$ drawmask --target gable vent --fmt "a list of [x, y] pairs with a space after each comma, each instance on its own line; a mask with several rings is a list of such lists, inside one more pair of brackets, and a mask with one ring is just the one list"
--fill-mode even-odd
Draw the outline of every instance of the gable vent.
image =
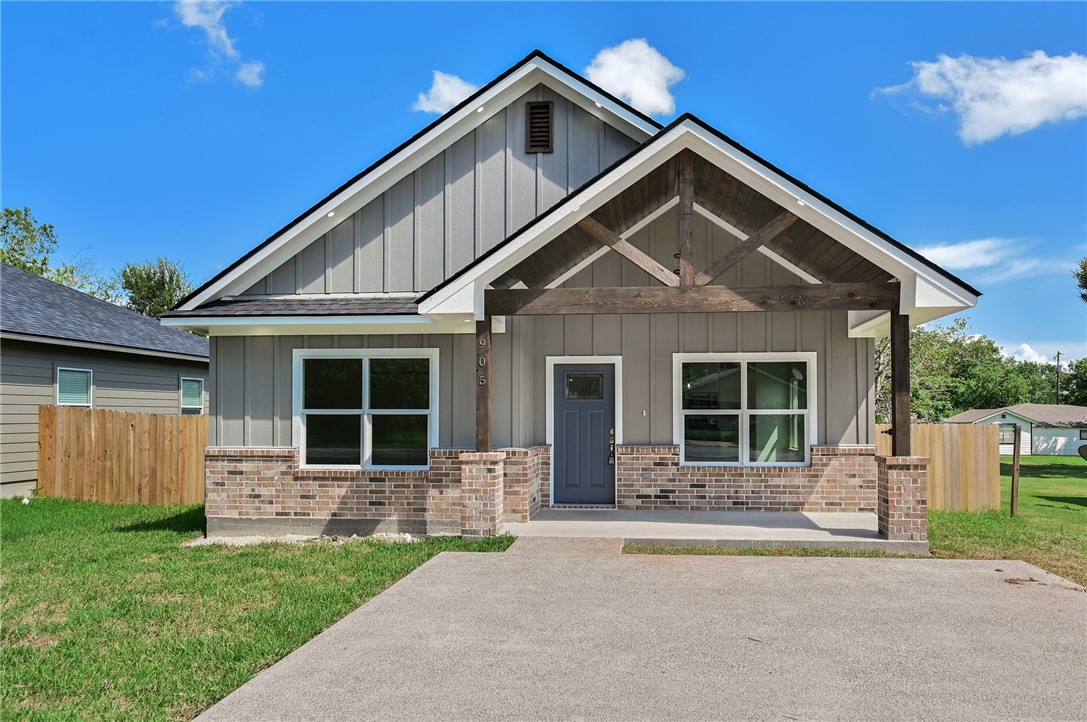
[[553, 128], [554, 106], [553, 101], [529, 102], [526, 108], [526, 153], [553, 153]]

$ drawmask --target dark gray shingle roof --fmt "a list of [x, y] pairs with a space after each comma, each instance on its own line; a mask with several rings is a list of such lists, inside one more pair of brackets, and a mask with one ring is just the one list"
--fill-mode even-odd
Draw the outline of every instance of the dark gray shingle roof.
[[209, 354], [208, 340], [188, 332], [165, 327], [155, 320], [0, 262], [0, 331], [47, 338], [103, 344], [117, 347], [121, 351], [127, 348], [208, 358]]
[[416, 315], [418, 311], [415, 299], [410, 296], [354, 298], [349, 297], [307, 298], [254, 298], [238, 297], [228, 300], [213, 301], [191, 310], [167, 312], [166, 317], [265, 316], [352, 316], [375, 315]]

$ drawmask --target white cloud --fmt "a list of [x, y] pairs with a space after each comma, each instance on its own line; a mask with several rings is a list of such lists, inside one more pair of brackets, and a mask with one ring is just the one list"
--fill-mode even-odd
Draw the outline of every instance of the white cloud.
[[916, 106], [934, 112], [954, 112], [960, 120], [958, 135], [967, 145], [980, 144], [1003, 136], [1021, 134], [1045, 124], [1074, 119], [1087, 115], [1087, 57], [1074, 53], [1051, 56], [1040, 50], [1020, 59], [978, 58], [965, 54], [955, 58], [941, 54], [936, 61], [913, 61], [914, 77], [904, 84], [876, 90], [881, 94], [913, 93], [917, 96]]
[[260, 61], [250, 61], [242, 64], [234, 75], [237, 81], [249, 87], [260, 87], [263, 83], [263, 76], [265, 69], [264, 63]]
[[476, 91], [479, 87], [457, 76], [434, 70], [432, 85], [427, 92], [418, 94], [416, 102], [412, 106], [412, 110], [439, 114], [446, 112]]
[[1015, 239], [998, 238], [994, 237], [951, 244], [940, 244], [919, 249], [920, 253], [936, 263], [950, 270], [960, 270], [992, 266], [1010, 257], [1016, 252]]
[[643, 38], [625, 40], [616, 46], [600, 50], [585, 71], [589, 80], [626, 101], [643, 112], [652, 115], [670, 115], [675, 113], [675, 99], [669, 88], [685, 77], [684, 71], [674, 65]]
[[[224, 0], [177, 0], [174, 5], [174, 11], [183, 26], [191, 28], [198, 28], [203, 31], [210, 55], [213, 61], [225, 61], [235, 66], [234, 75], [235, 80], [248, 87], [258, 87], [262, 85], [265, 67], [263, 62], [257, 60], [243, 61], [233, 38], [229, 35], [224, 19], [225, 14], [235, 4]], [[191, 79], [209, 79], [213, 74], [210, 69], [192, 69], [189, 75]]]
[[975, 271], [978, 283], [996, 283], [1053, 274], [1066, 273], [1071, 267], [1071, 262], [1042, 258], [1029, 254], [1032, 244], [1023, 239], [991, 237], [957, 243], [939, 244], [918, 249], [919, 253], [941, 266], [952, 271]]
[[1025, 361], [1033, 363], [1048, 363], [1048, 357], [1038, 352], [1029, 343], [1022, 343], [1012, 348], [1006, 347], [1002, 349], [1005, 355], [1020, 361]]

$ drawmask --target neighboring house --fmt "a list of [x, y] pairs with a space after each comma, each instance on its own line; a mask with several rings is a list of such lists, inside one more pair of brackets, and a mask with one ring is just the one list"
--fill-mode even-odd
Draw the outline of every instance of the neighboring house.
[[208, 340], [187, 332], [165, 328], [155, 320], [5, 264], [0, 264], [0, 497], [27, 493], [38, 484], [38, 406], [54, 404], [166, 414], [204, 413], [208, 372]]
[[162, 322], [211, 334], [213, 390], [207, 488], [208, 533], [397, 529], [421, 532], [498, 533], [504, 519], [526, 519], [548, 505], [601, 505], [629, 509], [881, 510], [881, 528], [889, 538], [925, 540], [924, 460], [875, 458], [873, 338], [892, 332], [897, 396], [895, 444], [899, 458], [909, 455], [908, 328], [975, 305], [979, 292], [689, 114], [664, 127], [537, 51], [314, 206], [182, 301]]
[[997, 409], [982, 409], [970, 410], [946, 419], [946, 423], [999, 424], [1000, 453], [1005, 456], [1013, 453], [1015, 427], [1022, 428], [1020, 454], [1055, 455], [1077, 455], [1080, 445], [1087, 445], [1087, 407], [1067, 405], [1025, 403]]

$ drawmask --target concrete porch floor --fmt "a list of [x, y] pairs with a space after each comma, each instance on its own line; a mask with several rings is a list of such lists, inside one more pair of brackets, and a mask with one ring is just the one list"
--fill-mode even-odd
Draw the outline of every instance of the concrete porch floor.
[[566, 537], [621, 538], [627, 544], [674, 546], [779, 547], [833, 548], [882, 551], [910, 554], [928, 554], [928, 542], [889, 541], [878, 535], [876, 514], [872, 512], [786, 512], [650, 511], [541, 509], [529, 522], [505, 522], [504, 529], [510, 535], [528, 537]]

